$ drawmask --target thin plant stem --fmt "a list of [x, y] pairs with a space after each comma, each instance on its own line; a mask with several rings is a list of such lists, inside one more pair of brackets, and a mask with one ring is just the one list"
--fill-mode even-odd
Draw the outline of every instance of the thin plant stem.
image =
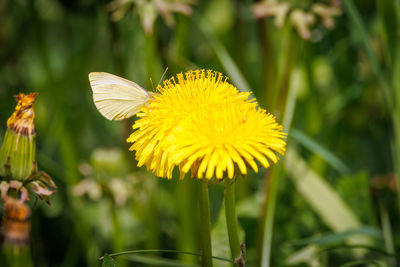
[[[261, 266], [270, 266], [270, 259], [272, 244], [273, 225], [279, 184], [282, 177], [283, 167], [283, 163], [279, 163], [274, 167], [272, 169], [266, 183], [266, 195], [267, 195], [265, 207], [265, 218], [263, 224], [263, 236], [262, 243]], [[288, 46], [287, 48], [291, 50], [296, 50], [290, 52], [290, 56], [286, 56], [285, 70], [279, 73], [285, 76], [278, 78], [279, 90], [286, 91], [283, 95], [280, 91], [280, 95], [286, 99], [279, 108], [284, 109], [282, 120], [285, 132], [289, 132], [295, 108], [296, 100], [296, 93], [299, 82], [297, 77], [292, 77], [292, 73], [295, 66], [298, 53], [301, 47]], [[287, 34], [293, 34], [289, 31], [284, 33]], [[291, 38], [286, 36], [287, 39]]]
[[[379, 207], [381, 220], [382, 230], [385, 246], [386, 252], [389, 254], [394, 254], [395, 250], [393, 240], [393, 233], [391, 227], [390, 219], [389, 216], [388, 211], [385, 205], [384, 205], [381, 200], [379, 203]], [[387, 260], [388, 266], [397, 266], [396, 262], [396, 258], [395, 257], [393, 258], [388, 258]]]
[[210, 212], [209, 205], [208, 184], [204, 181], [200, 180], [199, 200], [200, 214], [200, 230], [201, 252], [202, 250], [201, 261], [202, 267], [212, 267], [212, 256], [211, 237], [211, 233]]
[[272, 241], [273, 227], [274, 217], [277, 197], [278, 187], [281, 176], [282, 164], [278, 163], [274, 168], [267, 182], [267, 193], [266, 214], [263, 227], [264, 231], [263, 233], [261, 266], [266, 267], [270, 266], [270, 258]]
[[231, 251], [231, 255], [233, 260], [234, 261], [240, 257], [240, 244], [238, 232], [237, 220], [235, 208], [235, 181], [231, 179], [225, 179], [224, 196], [225, 194], [225, 212], [229, 242]]

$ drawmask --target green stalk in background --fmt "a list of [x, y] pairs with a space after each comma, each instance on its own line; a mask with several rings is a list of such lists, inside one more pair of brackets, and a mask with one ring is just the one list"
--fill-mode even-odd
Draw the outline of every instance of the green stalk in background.
[[[397, 175], [397, 184], [400, 184], [400, 168], [395, 167], [399, 165], [398, 162], [400, 151], [400, 123], [398, 122], [400, 117], [400, 98], [398, 93], [397, 93], [400, 88], [399, 83], [395, 81], [398, 80], [398, 75], [393, 71], [393, 86], [390, 86], [385, 77], [374, 52], [368, 36], [367, 28], [362, 20], [359, 12], [353, 2], [350, 0], [348, 1], [344, 1], [344, 6], [348, 13], [350, 19], [354, 26], [355, 30], [359, 35], [359, 41], [362, 46], [363, 45], [372, 68], [375, 73], [382, 88], [388, 110], [391, 114], [394, 130], [394, 137], [392, 150], [394, 155], [393, 160], [394, 160], [393, 165]], [[386, 50], [390, 52], [390, 47], [395, 47], [396, 49], [394, 53], [396, 54], [394, 61], [394, 71], [400, 72], [399, 64], [400, 56], [399, 57], [400, 49], [399, 38], [395, 38], [393, 42], [397, 42], [394, 44], [389, 44]], [[397, 23], [391, 24], [389, 28], [394, 27], [399, 24], [400, 14], [397, 14]], [[385, 4], [378, 1], [378, 6], [382, 10]], [[398, 12], [398, 2], [396, 2], [394, 9]], [[390, 43], [392, 39], [388, 35], [386, 41]], [[400, 210], [400, 195], [398, 195], [398, 204]], [[390, 34], [390, 31], [386, 28], [386, 34]], [[383, 23], [385, 26], [385, 19]]]
[[[393, 241], [393, 233], [390, 221], [388, 210], [386, 206], [381, 202], [383, 201], [379, 201], [378, 206], [379, 206], [381, 221], [382, 232], [385, 245], [385, 249], [388, 254], [395, 254], [395, 249]], [[397, 266], [395, 257], [392, 258], [388, 257], [387, 262], [388, 266]]]
[[156, 42], [157, 38], [156, 38], [155, 34], [146, 34], [145, 32], [145, 56], [146, 78], [146, 88], [152, 88], [156, 86], [157, 86], [157, 82], [152, 84], [150, 79], [154, 79], [159, 75], [156, 75], [157, 66], [156, 53]]
[[265, 18], [263, 19], [259, 19], [258, 22], [259, 33], [261, 45], [262, 67], [261, 77], [264, 91], [262, 90], [263, 94], [260, 94], [259, 102], [264, 102], [267, 108], [273, 108], [272, 98], [273, 100], [273, 90], [275, 83], [275, 79], [277, 72], [276, 56], [276, 52], [273, 46], [272, 40], [271, 40], [274, 29], [273, 27], [268, 27], [267, 23]]
[[[286, 49], [281, 52], [283, 61], [281, 61], [276, 82], [276, 87], [272, 88], [276, 91], [273, 95], [278, 96], [268, 105], [279, 108], [278, 112], [283, 115], [281, 118], [283, 122], [284, 131], [288, 133], [290, 131], [290, 127], [294, 112], [296, 97], [296, 92], [298, 84], [298, 80], [296, 76], [292, 77], [294, 67], [297, 61], [298, 53], [302, 46], [298, 45], [294, 46], [287, 43], [282, 46]], [[273, 228], [275, 212], [277, 201], [278, 188], [283, 174], [283, 165], [279, 162], [275, 167], [271, 168], [265, 179], [266, 181], [265, 192], [266, 196], [265, 209], [265, 217], [262, 223], [263, 231], [261, 262], [262, 266], [269, 266], [270, 262], [272, 243]], [[293, 32], [292, 28], [288, 28], [282, 32], [282, 40], [291, 43], [303, 42], [299, 39], [294, 40]]]
[[211, 235], [211, 227], [210, 216], [209, 201], [208, 186], [208, 182], [201, 180], [199, 182], [199, 196], [200, 218], [200, 231], [201, 251], [202, 255], [201, 260], [202, 267], [212, 267], [212, 258]]
[[[193, 217], [193, 210], [198, 204], [196, 197], [197, 195], [196, 185], [188, 176], [178, 182], [176, 188], [176, 196], [178, 215], [180, 233], [178, 239], [178, 249], [181, 251], [198, 251], [198, 241], [197, 230], [199, 221]], [[188, 53], [189, 49], [188, 44], [188, 36], [191, 26], [190, 24], [191, 20], [185, 16], [181, 15], [177, 15], [176, 33], [174, 43], [173, 61], [175, 66], [170, 71], [170, 73], [177, 73], [184, 69], [187, 64], [185, 60], [189, 57]], [[183, 263], [190, 264], [196, 264], [196, 258], [187, 254], [178, 254]]]
[[187, 58], [191, 57], [188, 55], [189, 50], [188, 43], [191, 24], [190, 25], [191, 20], [185, 16], [181, 15], [177, 16], [176, 32], [173, 52], [172, 53], [173, 58], [174, 68], [170, 68], [170, 73], [177, 73], [181, 71], [187, 67]]
[[[150, 198], [147, 204], [148, 205], [145, 212], [144, 222], [147, 226], [147, 231], [149, 234], [147, 241], [147, 248], [150, 249], [158, 248], [160, 243], [161, 230], [159, 226], [158, 213], [158, 209], [156, 201], [156, 194], [151, 194]], [[157, 62], [156, 58], [157, 52], [156, 48], [157, 36], [153, 34], [157, 32], [155, 29], [153, 33], [148, 34], [144, 32], [145, 38], [145, 55], [146, 77], [146, 88], [152, 88], [158, 84], [152, 84], [151, 80], [159, 76], [156, 75], [157, 69]], [[158, 184], [159, 183], [155, 183], [153, 190], [157, 190]]]
[[[397, 177], [397, 188], [400, 193], [400, 168], [399, 164], [400, 156], [400, 84], [399, 80], [400, 70], [400, 41], [398, 35], [398, 31], [400, 28], [400, 1], [389, 1], [377, 0], [376, 3], [377, 3], [379, 18], [381, 22], [382, 32], [385, 48], [385, 62], [388, 67], [388, 71], [391, 76], [389, 81], [392, 85], [393, 108], [390, 110], [393, 124], [393, 128], [392, 153], [394, 171]], [[395, 251], [394, 243], [389, 213], [386, 206], [380, 203], [379, 207], [381, 215], [381, 224], [385, 245], [386, 252], [390, 253], [394, 253]], [[391, 266], [396, 266], [396, 258], [388, 260], [388, 264]], [[398, 205], [400, 210], [400, 196], [398, 193]]]
[[238, 232], [237, 218], [235, 208], [235, 184], [236, 176], [232, 179], [225, 178], [224, 194], [225, 196], [225, 212], [229, 241], [231, 252], [232, 260], [240, 266], [244, 266], [244, 259], [240, 258], [241, 254], [239, 237]]
[[263, 221], [263, 234], [262, 245], [261, 266], [266, 267], [270, 266], [270, 262], [272, 246], [273, 227], [275, 211], [277, 199], [278, 186], [281, 179], [282, 175], [283, 168], [281, 163], [279, 163], [271, 169], [271, 173], [268, 177], [266, 183], [267, 198], [265, 208], [266, 212], [265, 213], [265, 217]]
[[[389, 54], [386, 58], [394, 58], [394, 62], [386, 62], [389, 66], [393, 63], [393, 69], [390, 69], [389, 74], [393, 74], [389, 82], [388, 82], [383, 72], [376, 56], [374, 52], [368, 35], [367, 28], [352, 0], [348, 0], [343, 2], [346, 10], [349, 15], [350, 20], [353, 24], [354, 30], [358, 35], [358, 40], [365, 50], [369, 61], [374, 72], [383, 90], [387, 108], [391, 115], [394, 131], [393, 143], [392, 147], [394, 172], [396, 172], [398, 188], [400, 191], [400, 170], [399, 166], [400, 152], [400, 94], [398, 93], [400, 90], [399, 76], [400, 70], [400, 43], [399, 38], [393, 38], [391, 29], [395, 28], [400, 24], [399, 4], [397, 0], [391, 8], [387, 8], [387, 6], [393, 3], [390, 1], [377, 1], [381, 14], [385, 18], [381, 18], [384, 27], [387, 44], [386, 50]], [[395, 10], [397, 20], [387, 25], [389, 13], [393, 14], [393, 10]], [[400, 194], [398, 194], [398, 206], [400, 210]], [[393, 57], [393, 52], [396, 55]]]
[[297, 36], [292, 33], [293, 31], [289, 24], [281, 30], [280, 38], [281, 40], [281, 50], [279, 54], [279, 58], [277, 68], [277, 73], [275, 83], [273, 87], [264, 89], [271, 92], [268, 98], [268, 104], [267, 109], [271, 112], [281, 114], [285, 109], [287, 93], [288, 93], [289, 83], [290, 79], [297, 55], [297, 49], [299, 45], [298, 43], [300, 40]]

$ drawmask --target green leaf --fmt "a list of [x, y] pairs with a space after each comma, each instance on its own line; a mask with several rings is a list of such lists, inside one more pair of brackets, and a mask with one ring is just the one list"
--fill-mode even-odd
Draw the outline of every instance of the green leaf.
[[336, 156], [331, 152], [319, 144], [309, 137], [304, 134], [300, 131], [296, 129], [292, 128], [289, 134], [290, 136], [291, 137], [311, 151], [323, 158], [324, 160], [339, 172], [342, 174], [350, 173], [350, 169]]
[[318, 252], [319, 250], [317, 246], [313, 245], [309, 245], [297, 251], [288, 257], [285, 262], [286, 265], [295, 265], [303, 263], [306, 263], [308, 267], [309, 266], [322, 266], [319, 262], [318, 256]]
[[340, 266], [342, 267], [359, 266], [378, 266], [378, 267], [382, 266], [378, 261], [372, 260], [358, 260], [356, 261], [349, 262]]
[[350, 230], [336, 233], [331, 233], [317, 237], [306, 238], [304, 239], [291, 241], [290, 244], [295, 245], [307, 245], [311, 244], [320, 245], [332, 245], [342, 243], [346, 241], [349, 238], [355, 235], [364, 235], [376, 238], [382, 238], [382, 234], [377, 228], [365, 226]]
[[245, 217], [254, 219], [258, 219], [260, 215], [261, 211], [262, 202], [262, 198], [261, 194], [252, 194], [241, 200], [236, 203], [236, 212], [238, 217]]
[[[298, 191], [327, 225], [335, 232], [342, 232], [361, 227], [361, 224], [355, 214], [347, 205], [333, 188], [321, 177], [310, 168], [305, 160], [301, 158], [293, 148], [289, 147], [285, 157], [285, 166], [288, 173], [292, 179]], [[348, 238], [348, 242], [351, 244], [368, 244], [371, 242], [370, 238], [363, 235], [355, 235]]]
[[119, 267], [119, 264], [111, 257], [107, 254], [105, 254], [103, 260], [102, 267]]

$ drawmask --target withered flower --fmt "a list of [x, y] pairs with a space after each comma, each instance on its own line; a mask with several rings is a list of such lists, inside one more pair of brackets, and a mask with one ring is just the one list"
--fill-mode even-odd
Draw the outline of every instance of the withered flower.
[[25, 188], [29, 189], [34, 192], [36, 196], [48, 202], [49, 196], [56, 192], [56, 185], [46, 173], [38, 170], [36, 160], [36, 134], [34, 122], [35, 115], [33, 105], [36, 99], [37, 93], [26, 94], [21, 93], [15, 96], [18, 102], [15, 110], [8, 120], [6, 133], [0, 149], [0, 180], [9, 183], [16, 181], [22, 183], [18, 190]]
[[9, 184], [4, 182], [0, 185], [2, 194], [2, 200], [4, 204], [3, 211], [3, 218], [1, 230], [2, 239], [5, 244], [13, 245], [18, 247], [27, 245], [29, 243], [30, 231], [30, 208], [24, 203], [27, 197], [27, 192], [25, 188], [22, 191], [20, 200], [8, 194], [14, 194], [22, 184], [18, 182], [14, 181]]
[[254, 4], [252, 7], [253, 14], [255, 18], [274, 17], [276, 27], [281, 28], [284, 26], [286, 19], [297, 31], [301, 38], [308, 40], [311, 39], [311, 35], [313, 28], [320, 20], [324, 27], [330, 30], [334, 28], [334, 17], [340, 16], [342, 12], [340, 0], [336, 0], [326, 1], [320, 0], [306, 8], [293, 1], [281, 0], [265, 0]]
[[109, 3], [108, 8], [111, 13], [111, 19], [114, 21], [119, 21], [124, 17], [126, 13], [131, 7], [135, 7], [140, 18], [142, 26], [146, 34], [151, 35], [153, 32], [153, 25], [159, 14], [163, 18], [168, 26], [173, 26], [175, 22], [173, 15], [173, 13], [180, 13], [184, 15], [188, 16], [192, 14], [192, 9], [190, 5], [193, 4], [193, 0], [115, 0]]

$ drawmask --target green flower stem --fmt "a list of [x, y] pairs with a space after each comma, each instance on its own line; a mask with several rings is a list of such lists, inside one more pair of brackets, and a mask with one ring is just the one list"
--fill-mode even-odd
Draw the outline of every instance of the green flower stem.
[[225, 185], [224, 189], [225, 199], [225, 213], [228, 233], [229, 241], [231, 252], [232, 260], [234, 261], [240, 257], [240, 243], [239, 239], [237, 221], [235, 209], [235, 181], [230, 179], [225, 179]]
[[[300, 40], [298, 39], [294, 42], [294, 38], [292, 31], [289, 30], [284, 32], [284, 39], [290, 43], [285, 46], [291, 51], [286, 51], [286, 55], [283, 60], [285, 62], [280, 69], [283, 69], [278, 72], [277, 85], [280, 91], [284, 91], [283, 93], [279, 92], [280, 99], [276, 99], [280, 103], [275, 103], [283, 115], [282, 118], [284, 130], [285, 132], [289, 133], [296, 103], [296, 93], [299, 82], [295, 75], [293, 78], [293, 70], [297, 62], [299, 56], [299, 52], [302, 50], [303, 42], [300, 42], [301, 45], [293, 46], [293, 42], [298, 44]], [[271, 168], [270, 175], [266, 176], [266, 190], [265, 217], [263, 223], [263, 234], [262, 245], [261, 266], [270, 267], [270, 260], [272, 245], [272, 240], [275, 210], [277, 202], [279, 184], [284, 170], [282, 161]]]
[[209, 205], [208, 184], [204, 181], [200, 180], [199, 200], [200, 202], [200, 236], [202, 255], [201, 259], [202, 267], [212, 267], [212, 256], [211, 237], [211, 233], [210, 214]]

